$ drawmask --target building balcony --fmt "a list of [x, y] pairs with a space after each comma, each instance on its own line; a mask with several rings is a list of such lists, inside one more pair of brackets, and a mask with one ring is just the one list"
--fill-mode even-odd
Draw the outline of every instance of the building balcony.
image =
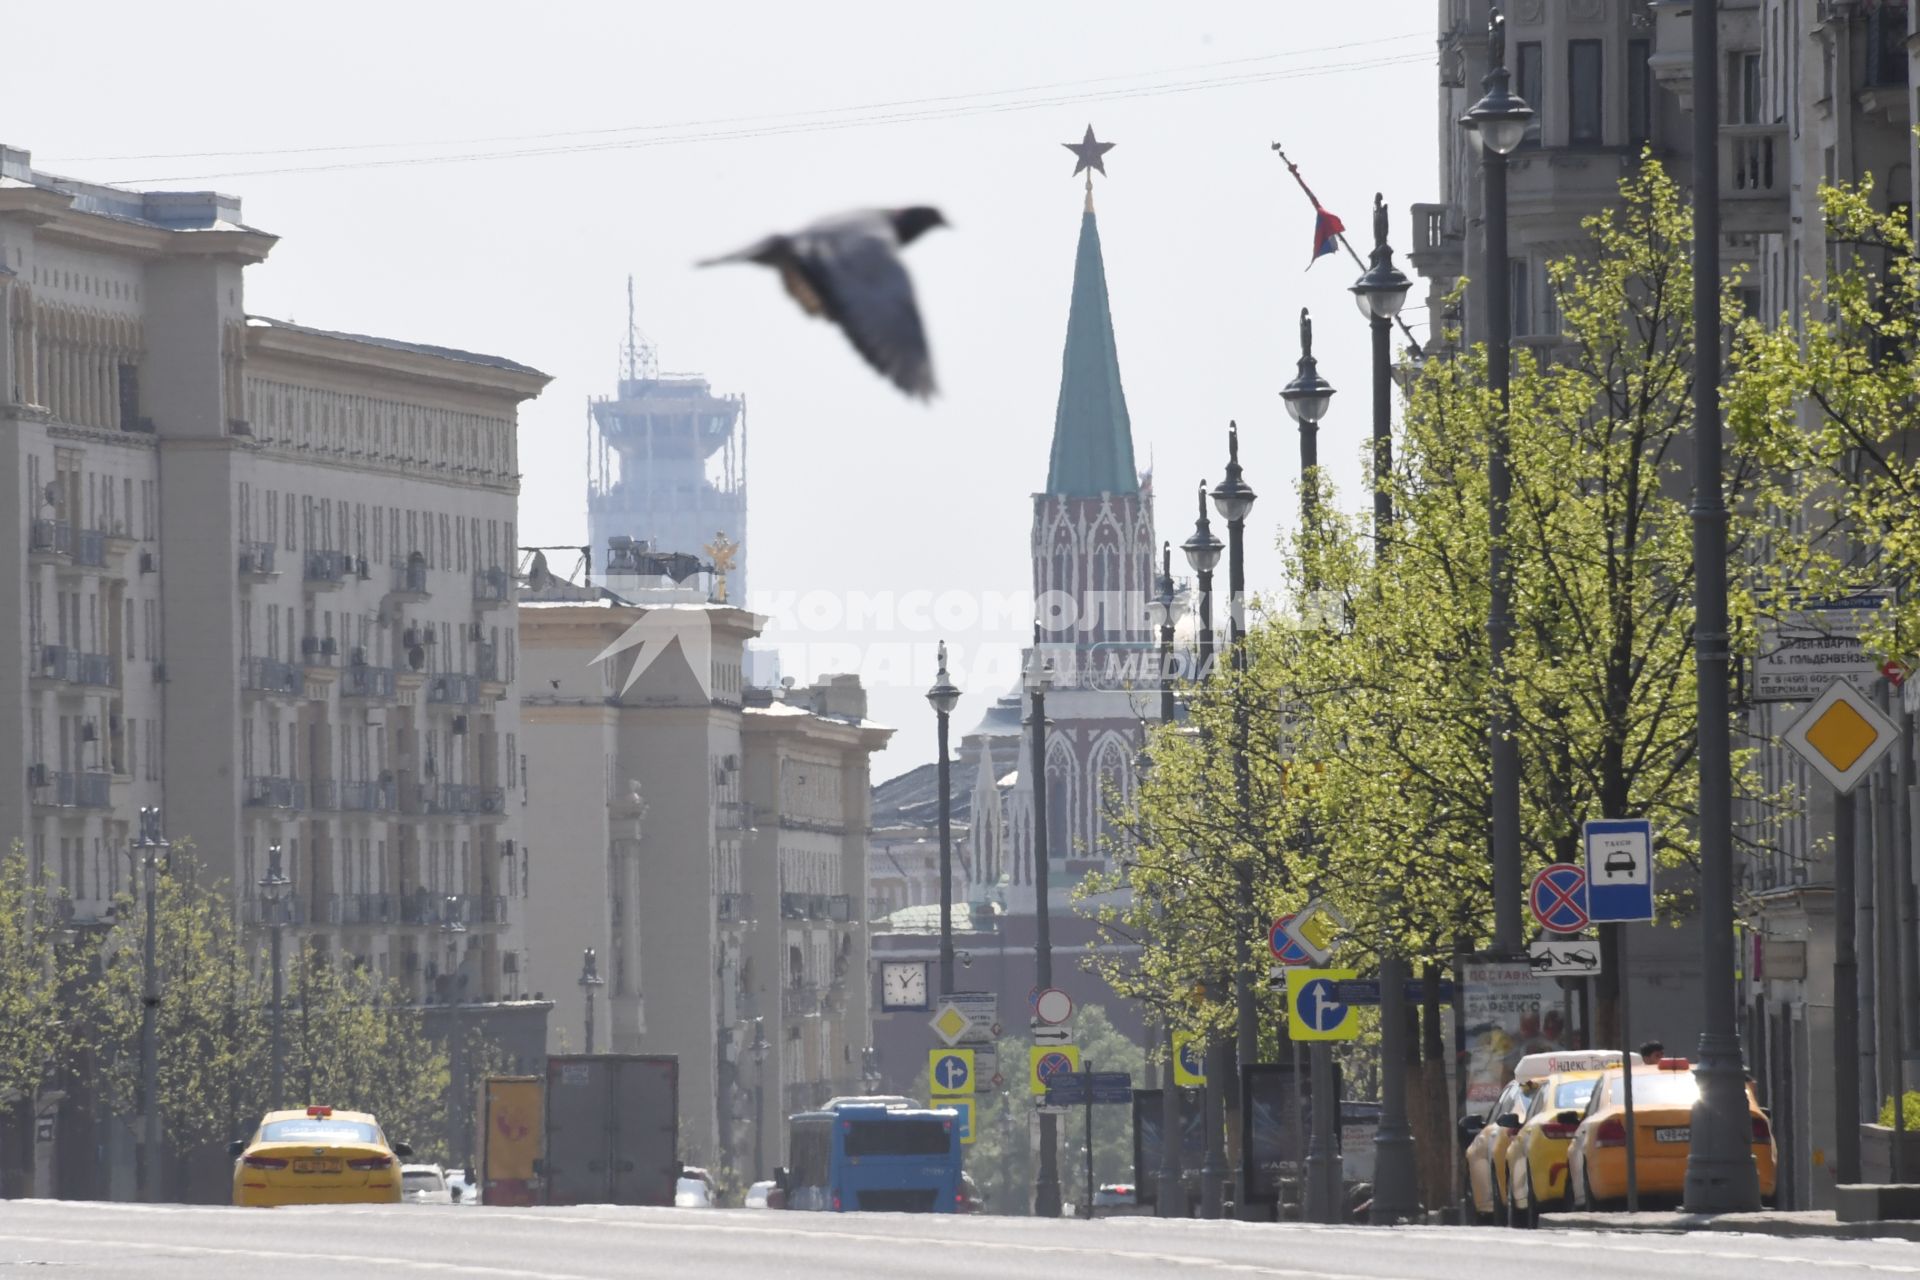
[[86, 653], [63, 645], [46, 645], [41, 647], [39, 664], [33, 673], [35, 678], [71, 685], [95, 688], [118, 688], [120, 683], [113, 659], [107, 655]]
[[107, 563], [107, 537], [104, 532], [93, 530], [76, 530], [72, 539], [71, 562], [76, 566], [88, 568], [105, 568]]
[[1419, 203], [1412, 205], [1413, 241], [1409, 261], [1417, 273], [1425, 278], [1447, 281], [1457, 278], [1464, 270], [1464, 232], [1462, 215], [1458, 207], [1450, 204]]
[[418, 557], [416, 552], [416, 556], [390, 562], [391, 575], [389, 593], [389, 598], [404, 601], [420, 602], [430, 598], [428, 568], [423, 557]]
[[494, 894], [433, 894], [423, 887], [400, 897], [398, 904], [399, 921], [404, 924], [431, 926], [452, 925], [489, 925], [506, 923], [508, 917], [506, 897]]
[[399, 791], [397, 783], [390, 781], [347, 781], [339, 784], [339, 810], [346, 812], [391, 812], [399, 809]]
[[348, 577], [351, 567], [350, 559], [345, 552], [329, 550], [312, 550], [305, 554], [303, 566], [303, 580], [308, 590], [333, 590], [343, 586]]
[[278, 576], [276, 565], [276, 545], [270, 541], [245, 541], [240, 544], [238, 552], [237, 569], [239, 580], [249, 583], [262, 583], [271, 581]]
[[92, 810], [110, 810], [112, 774], [104, 771], [61, 772], [48, 770], [44, 765], [30, 766], [28, 779], [34, 807]]
[[851, 922], [853, 918], [852, 898], [848, 895], [829, 895], [826, 900], [827, 906], [826, 915], [828, 919], [841, 923]]
[[263, 927], [275, 925], [304, 925], [314, 922], [306, 899], [298, 893], [287, 893], [275, 902], [266, 902], [255, 893], [242, 898], [237, 902], [242, 926]]
[[332, 668], [339, 653], [339, 642], [333, 637], [305, 636], [301, 640], [302, 661], [305, 666], [311, 668]]
[[384, 893], [323, 894], [315, 898], [310, 923], [346, 927], [386, 925], [392, 923], [395, 914], [392, 896]]
[[341, 698], [390, 700], [396, 697], [396, 673], [392, 670], [359, 663], [342, 668], [339, 690]]
[[430, 705], [469, 706], [477, 704], [480, 699], [480, 678], [462, 673], [442, 673], [431, 677], [427, 684], [427, 701]]
[[44, 563], [63, 558], [71, 552], [73, 528], [68, 523], [47, 519], [35, 519], [30, 526], [28, 547], [31, 560]]
[[250, 775], [245, 778], [244, 803], [246, 807], [298, 811], [305, 808], [306, 786], [300, 779]]
[[304, 676], [293, 664], [272, 658], [250, 658], [242, 660], [242, 687], [245, 692], [277, 696], [301, 697], [304, 693]]
[[506, 605], [511, 599], [511, 576], [506, 570], [496, 567], [474, 573], [472, 582], [474, 605], [482, 610]]
[[782, 992], [782, 1016], [787, 1020], [816, 1016], [821, 1012], [821, 992], [817, 986], [809, 984], [798, 984], [785, 987]]
[[753, 905], [751, 895], [740, 893], [723, 893], [716, 896], [715, 907], [717, 920], [725, 922], [745, 922], [752, 918]]
[[1755, 234], [1786, 231], [1789, 226], [1789, 188], [1787, 127], [1783, 124], [1765, 125], [1726, 125], [1721, 129], [1720, 164], [1720, 192], [1723, 227], [1729, 234]]
[[830, 919], [844, 921], [851, 918], [851, 899], [845, 895], [782, 893], [781, 898], [781, 914], [783, 919], [798, 920], [823, 920]]
[[338, 782], [330, 779], [316, 779], [307, 783], [307, 807], [312, 810], [325, 812], [340, 809], [340, 795]]

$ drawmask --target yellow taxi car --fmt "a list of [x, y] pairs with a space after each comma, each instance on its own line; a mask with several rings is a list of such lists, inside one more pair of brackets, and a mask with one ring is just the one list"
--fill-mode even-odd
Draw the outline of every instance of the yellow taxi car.
[[[1633, 1070], [1635, 1169], [1639, 1195], [1659, 1201], [1672, 1201], [1682, 1197], [1690, 1145], [1692, 1109], [1699, 1093], [1689, 1060], [1667, 1057], [1655, 1065]], [[1607, 1071], [1591, 1097], [1568, 1150], [1569, 1194], [1574, 1208], [1583, 1210], [1621, 1207], [1627, 1195], [1627, 1128], [1623, 1074], [1618, 1069]], [[1776, 1151], [1770, 1124], [1749, 1082], [1747, 1086], [1753, 1150], [1763, 1200], [1771, 1204], [1775, 1189]]]
[[1605, 1068], [1618, 1066], [1623, 1058], [1617, 1050], [1541, 1055], [1524, 1060], [1515, 1077], [1538, 1071], [1525, 1112], [1498, 1117], [1513, 1134], [1506, 1146], [1506, 1179], [1509, 1226], [1538, 1227], [1541, 1213], [1565, 1208], [1567, 1197], [1567, 1150], [1589, 1100]]
[[1498, 1124], [1499, 1119], [1515, 1113], [1527, 1103], [1528, 1088], [1517, 1078], [1508, 1083], [1492, 1106], [1485, 1113], [1471, 1113], [1461, 1118], [1460, 1136], [1465, 1148], [1469, 1191], [1475, 1216], [1482, 1221], [1503, 1221], [1506, 1213], [1506, 1151], [1512, 1132]]
[[401, 1161], [414, 1153], [407, 1143], [389, 1143], [374, 1117], [362, 1112], [339, 1111], [327, 1106], [268, 1112], [251, 1139], [233, 1142], [228, 1149], [235, 1158], [232, 1188], [233, 1205], [261, 1207], [312, 1204], [367, 1203], [401, 1203], [402, 1195]]

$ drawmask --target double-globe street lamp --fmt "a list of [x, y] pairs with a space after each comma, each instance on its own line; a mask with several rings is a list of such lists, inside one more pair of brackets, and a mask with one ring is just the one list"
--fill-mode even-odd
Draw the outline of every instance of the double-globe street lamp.
[[938, 669], [934, 684], [925, 694], [937, 717], [937, 776], [939, 799], [939, 820], [940, 932], [939, 972], [940, 995], [948, 996], [953, 993], [955, 955], [952, 934], [951, 798], [949, 750], [950, 716], [960, 698], [960, 690], [951, 682], [947, 667], [946, 645], [943, 640], [938, 647]]
[[1489, 17], [1489, 69], [1483, 81], [1485, 93], [1461, 119], [1483, 154], [1485, 242], [1485, 282], [1479, 293], [1486, 319], [1489, 388], [1498, 402], [1489, 436], [1488, 481], [1490, 603], [1488, 616], [1490, 701], [1491, 825], [1495, 949], [1503, 958], [1518, 955], [1521, 941], [1521, 875], [1518, 753], [1505, 679], [1513, 623], [1506, 526], [1511, 494], [1509, 447], [1511, 305], [1507, 199], [1507, 158], [1522, 142], [1535, 113], [1529, 105], [1510, 91], [1510, 74], [1505, 65], [1505, 18], [1496, 7]]
[[[1202, 1090], [1202, 1110], [1205, 1141], [1203, 1152], [1200, 1213], [1203, 1218], [1218, 1218], [1222, 1214], [1224, 1198], [1223, 1181], [1225, 1175], [1223, 1091], [1230, 1064], [1227, 1043], [1208, 1042], [1206, 1080]], [[1199, 650], [1195, 671], [1196, 683], [1211, 678], [1214, 658], [1213, 605], [1213, 575], [1224, 547], [1212, 530], [1209, 519], [1207, 486], [1203, 480], [1198, 488], [1198, 516], [1193, 534], [1183, 543], [1183, 552], [1197, 579]]]
[[267, 871], [256, 884], [260, 892], [262, 917], [270, 932], [271, 1008], [271, 1032], [270, 1109], [285, 1106], [285, 1061], [283, 1029], [284, 999], [283, 946], [282, 937], [285, 921], [283, 907], [291, 882], [282, 869], [283, 846], [278, 840], [269, 844]]
[[[1375, 1180], [1369, 1220], [1383, 1225], [1407, 1220], [1420, 1213], [1420, 1201], [1414, 1140], [1407, 1112], [1408, 1027], [1406, 993], [1410, 969], [1396, 939], [1387, 943], [1380, 958], [1382, 1038], [1382, 1111], [1375, 1137]], [[1389, 220], [1383, 197], [1376, 193], [1374, 212], [1374, 246], [1368, 268], [1351, 289], [1362, 313], [1369, 320], [1372, 342], [1374, 535], [1376, 563], [1386, 556], [1393, 521], [1391, 416], [1394, 375], [1390, 346], [1392, 322], [1400, 313], [1412, 283], [1395, 265], [1388, 240]]]

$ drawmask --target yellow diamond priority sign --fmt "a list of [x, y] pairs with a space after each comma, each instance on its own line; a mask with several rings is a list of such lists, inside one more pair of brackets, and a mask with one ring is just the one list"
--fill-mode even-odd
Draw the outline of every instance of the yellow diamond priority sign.
[[1784, 735], [1784, 740], [1842, 794], [1849, 793], [1895, 741], [1897, 729], [1865, 696], [1846, 680], [1835, 680]]
[[943, 1006], [930, 1021], [930, 1026], [946, 1045], [952, 1046], [957, 1044], [970, 1027], [972, 1021], [955, 1005], [948, 1003]]

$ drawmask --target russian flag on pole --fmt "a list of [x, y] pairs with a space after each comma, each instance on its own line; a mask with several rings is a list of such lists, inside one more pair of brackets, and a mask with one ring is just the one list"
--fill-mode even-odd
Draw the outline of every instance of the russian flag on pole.
[[1320, 257], [1337, 252], [1338, 238], [1344, 231], [1344, 225], [1336, 215], [1320, 206], [1317, 200], [1313, 202], [1316, 210], [1316, 223], [1314, 235], [1314, 248], [1309, 266]]

